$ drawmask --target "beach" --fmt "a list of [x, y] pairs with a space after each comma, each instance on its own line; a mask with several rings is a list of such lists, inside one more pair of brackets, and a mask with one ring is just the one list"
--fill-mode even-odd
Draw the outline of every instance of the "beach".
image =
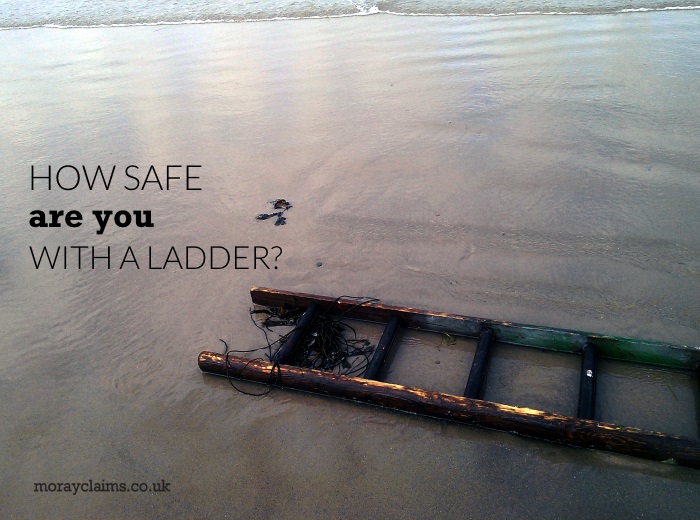
[[[262, 347], [266, 339], [251, 320], [249, 288], [259, 286], [327, 295], [376, 297], [383, 303], [517, 322], [700, 346], [700, 88], [700, 10], [554, 16], [364, 16], [255, 22], [0, 30], [0, 96], [4, 108], [0, 140], [0, 315], [1, 463], [0, 511], [5, 518], [85, 517], [208, 518], [499, 518], [694, 518], [700, 496], [700, 471], [678, 466], [550, 443], [279, 389], [257, 398], [237, 392], [226, 379], [203, 374], [196, 365], [199, 351]], [[698, 438], [698, 376], [606, 363], [600, 385], [599, 419]], [[579, 361], [503, 347], [496, 354], [486, 396], [508, 404], [575, 414]], [[407, 332], [388, 381], [458, 393], [471, 341], [447, 341]], [[161, 492], [36, 492], [36, 483], [169, 483]], [[255, 219], [278, 197], [292, 202], [285, 225]], [[32, 226], [30, 211], [64, 210], [56, 226]], [[151, 211], [152, 227], [116, 220], [116, 212]], [[110, 210], [112, 218], [101, 227], [94, 214]], [[44, 246], [58, 262], [36, 261]], [[66, 212], [77, 211], [83, 219], [68, 226]], [[263, 388], [239, 383], [250, 392]]]

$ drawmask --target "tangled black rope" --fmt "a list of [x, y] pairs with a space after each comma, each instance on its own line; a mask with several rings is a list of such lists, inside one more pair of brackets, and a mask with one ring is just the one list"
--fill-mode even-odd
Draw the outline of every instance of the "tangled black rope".
[[[341, 296], [335, 300], [336, 305], [343, 299], [354, 299], [359, 301], [337, 316], [330, 315], [330, 308], [317, 315], [310, 325], [305, 341], [294, 354], [290, 364], [301, 367], [333, 372], [342, 375], [353, 376], [363, 372], [366, 368], [374, 348], [367, 339], [358, 339], [355, 329], [341, 320], [352, 310], [367, 303], [379, 301], [375, 298], [346, 296]], [[345, 336], [349, 330], [352, 334], [352, 339]], [[364, 362], [357, 363], [356, 358], [364, 358]]]
[[[347, 296], [343, 295], [334, 300], [336, 304], [345, 299], [360, 300], [337, 316], [329, 315], [330, 307], [315, 317], [310, 326], [304, 341], [293, 355], [290, 364], [300, 367], [333, 372], [341, 375], [354, 376], [364, 372], [370, 361], [370, 356], [375, 347], [366, 339], [359, 339], [354, 328], [341, 321], [349, 312], [360, 306], [379, 301], [375, 298]], [[271, 307], [267, 309], [250, 309], [251, 321], [264, 333], [266, 345], [255, 349], [243, 350], [232, 350], [224, 340], [219, 339], [225, 345], [226, 365], [226, 376], [233, 388], [246, 395], [257, 396], [267, 395], [273, 387], [281, 382], [281, 375], [279, 364], [274, 361], [274, 354], [297, 328], [297, 324], [305, 310], [297, 308]], [[266, 358], [273, 363], [267, 389], [260, 393], [253, 393], [240, 389], [233, 383], [232, 378], [240, 377], [250, 363], [263, 358], [253, 358], [236, 374], [230, 374], [229, 353], [252, 353], [267, 349]], [[293, 325], [294, 328], [274, 341], [270, 341], [268, 334], [272, 327]], [[260, 325], [253, 317], [258, 314], [267, 315]], [[353, 334], [351, 338], [346, 337], [348, 330]], [[273, 352], [274, 345], [278, 345], [277, 349]], [[357, 358], [363, 359], [358, 363]]]
[[[258, 393], [254, 393], [246, 391], [238, 387], [233, 383], [232, 378], [239, 378], [251, 362], [262, 359], [260, 358], [252, 358], [234, 375], [230, 374], [231, 365], [229, 359], [230, 352], [245, 353], [249, 353], [258, 351], [267, 347], [262, 347], [257, 349], [243, 350], [232, 350], [224, 340], [220, 338], [220, 340], [225, 346], [225, 358], [226, 378], [235, 390], [246, 395], [259, 397], [267, 395], [271, 391], [273, 386], [278, 383], [281, 376], [278, 363], [274, 363], [270, 375], [270, 380], [266, 383], [268, 386], [265, 391]], [[276, 370], [277, 374], [274, 381], [272, 379]]]
[[[305, 341], [294, 354], [291, 364], [301, 367], [335, 372], [344, 375], [354, 375], [363, 372], [369, 362], [369, 355], [374, 348], [367, 339], [358, 339], [354, 328], [338, 319], [323, 315], [312, 323]], [[364, 358], [364, 364], [360, 363], [353, 368], [354, 360], [357, 356]], [[349, 330], [353, 335], [349, 339], [346, 334]]]

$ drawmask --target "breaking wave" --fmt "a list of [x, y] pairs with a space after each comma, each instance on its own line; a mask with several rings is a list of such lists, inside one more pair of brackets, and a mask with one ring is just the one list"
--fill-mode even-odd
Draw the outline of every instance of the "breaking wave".
[[175, 5], [164, 0], [151, 1], [145, 0], [108, 1], [99, 3], [75, 2], [68, 0], [50, 0], [43, 2], [23, 2], [11, 0], [0, 3], [0, 29], [106, 27], [247, 22], [308, 19], [379, 15], [412, 16], [490, 16], [614, 14], [637, 12], [683, 10], [699, 10], [700, 6], [676, 0], [649, 0], [642, 2], [600, 0], [576, 1], [546, 0], [515, 0], [499, 2], [480, 0], [465, 2], [457, 0], [377, 0], [373, 2], [353, 0], [245, 0], [220, 2], [214, 5], [204, 0], [186, 0]]

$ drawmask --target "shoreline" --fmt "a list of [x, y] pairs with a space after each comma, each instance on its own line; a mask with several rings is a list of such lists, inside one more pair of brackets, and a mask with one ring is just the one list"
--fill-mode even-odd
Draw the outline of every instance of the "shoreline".
[[352, 13], [290, 17], [278, 17], [247, 19], [212, 19], [198, 20], [194, 19], [180, 20], [164, 20], [144, 22], [79, 25], [39, 24], [28, 26], [0, 26], [0, 31], [8, 30], [47, 29], [80, 29], [113, 28], [190, 25], [229, 24], [271, 22], [286, 22], [290, 21], [336, 19], [381, 15], [405, 17], [456, 18], [491, 18], [537, 16], [545, 17], [554, 16], [599, 16], [628, 14], [700, 10], [700, 5], [694, 6], [670, 6], [654, 8], [630, 8], [600, 12], [570, 11], [557, 12], [553, 11], [521, 11], [502, 13], [408, 13], [380, 10], [374, 6], [368, 10]]

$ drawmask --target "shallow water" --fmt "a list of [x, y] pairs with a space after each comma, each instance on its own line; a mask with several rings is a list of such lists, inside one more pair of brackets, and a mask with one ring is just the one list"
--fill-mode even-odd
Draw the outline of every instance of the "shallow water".
[[[545, 515], [691, 517], [697, 503], [698, 475], [689, 469], [574, 449], [278, 390], [261, 399], [238, 394], [223, 380], [202, 375], [195, 364], [200, 349], [221, 349], [220, 338], [241, 349], [264, 344], [248, 316], [250, 285], [335, 295], [369, 295], [386, 303], [700, 346], [699, 134], [700, 14], [689, 11], [586, 16], [462, 17], [420, 18], [388, 16], [232, 24], [1, 31], [0, 86], [4, 123], [0, 128], [0, 283], [2, 287], [0, 357], [2, 476], [0, 507], [12, 517], [89, 516], [108, 509], [116, 517], [227, 514], [233, 517], [399, 516], [410, 510], [417, 516]], [[649, 406], [655, 414], [628, 412], [609, 393], [624, 393], [624, 405], [642, 402], [652, 394], [670, 404], [696, 395], [697, 378], [661, 379], [612, 366], [600, 413], [687, 435], [698, 434], [688, 403]], [[545, 361], [504, 350], [487, 392], [513, 404], [541, 403], [567, 413], [569, 361]], [[440, 346], [419, 335], [409, 338], [391, 377], [416, 385], [433, 372], [441, 389], [460, 388], [456, 366], [469, 364], [470, 342]], [[240, 269], [149, 269], [148, 247], [161, 267], [171, 247], [281, 247], [282, 255], [266, 269], [241, 258]], [[31, 189], [31, 169], [117, 165], [112, 188], [61, 190]], [[172, 493], [51, 495], [33, 493], [34, 481], [172, 481]], [[141, 183], [150, 164], [163, 176], [166, 164], [199, 165], [198, 191], [161, 190], [154, 184], [129, 192], [125, 168], [137, 164]], [[99, 258], [93, 271], [89, 251], [59, 269], [35, 268], [29, 248], [82, 246], [111, 251], [110, 268]], [[98, 236], [92, 210], [152, 210], [154, 228], [108, 227]], [[80, 228], [31, 228], [30, 210], [78, 209], [86, 219]], [[278, 196], [294, 202], [285, 227], [254, 220]], [[122, 261], [130, 245], [141, 269]], [[432, 365], [425, 375], [415, 375], [422, 362]]]

